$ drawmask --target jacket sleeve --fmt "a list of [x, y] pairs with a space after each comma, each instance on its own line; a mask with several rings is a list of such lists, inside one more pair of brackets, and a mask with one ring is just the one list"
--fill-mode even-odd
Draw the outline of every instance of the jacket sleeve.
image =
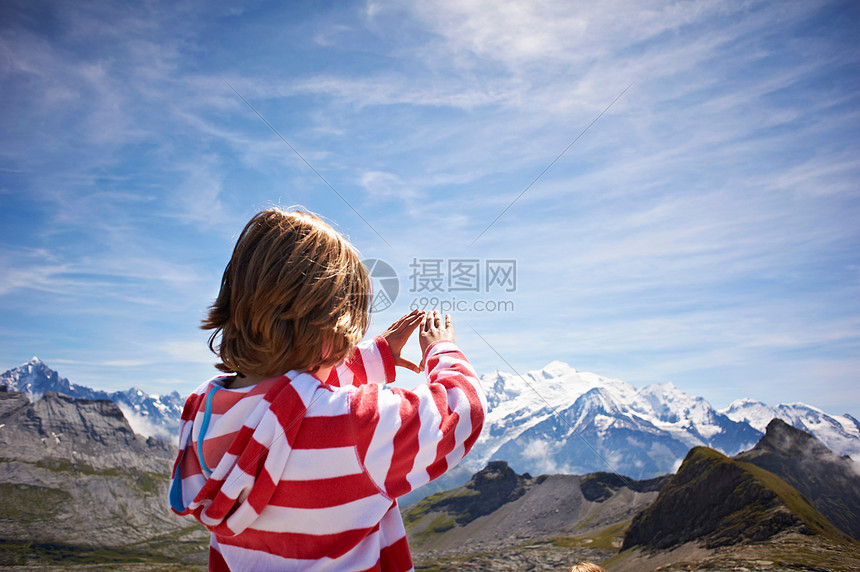
[[487, 407], [486, 398], [474, 369], [453, 342], [441, 341], [431, 345], [426, 352], [427, 383], [418, 386], [411, 391], [400, 388], [386, 388], [373, 384], [362, 385], [351, 393], [350, 411], [358, 455], [368, 475], [388, 497], [397, 498], [440, 476], [458, 463], [468, 452], [480, 434]]
[[384, 337], [377, 336], [371, 340], [362, 343], [357, 346], [350, 357], [334, 369], [326, 380], [326, 384], [342, 387], [351, 385], [360, 386], [367, 383], [380, 384], [393, 383], [396, 375], [394, 361], [388, 344]]

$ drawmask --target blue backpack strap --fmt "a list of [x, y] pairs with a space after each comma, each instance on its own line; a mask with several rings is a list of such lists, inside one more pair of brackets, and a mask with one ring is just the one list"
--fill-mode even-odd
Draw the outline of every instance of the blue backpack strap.
[[182, 494], [182, 488], [181, 465], [184, 454], [184, 448], [183, 448], [176, 465], [172, 482], [171, 483], [169, 494], [169, 500], [172, 510], [181, 514], [185, 512], [188, 507], [184, 505], [184, 502]]
[[[182, 485], [181, 466], [186, 447], [182, 447], [176, 466], [170, 488], [169, 495], [169, 501], [172, 509], [178, 513], [184, 513], [188, 507], [184, 505], [184, 500], [182, 494]], [[211, 472], [203, 460], [202, 447], [202, 443], [205, 437], [211, 415], [213, 396], [222, 387], [214, 385], [207, 395], [207, 399], [196, 450], [199, 462], [205, 476], [209, 476]]]
[[201, 424], [201, 428], [198, 437], [196, 450], [199, 463], [203, 471], [204, 475], [208, 478], [212, 472], [206, 464], [204, 460], [202, 445], [206, 434], [211, 416], [212, 406], [215, 393], [222, 387], [215, 385], [209, 392], [207, 396], [203, 419]]

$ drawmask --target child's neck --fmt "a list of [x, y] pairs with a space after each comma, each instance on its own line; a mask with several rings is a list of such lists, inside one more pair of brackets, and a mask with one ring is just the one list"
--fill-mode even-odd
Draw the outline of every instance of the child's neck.
[[[229, 387], [231, 389], [235, 389], [249, 387], [255, 385], [272, 376], [265, 377], [263, 376], [247, 375], [242, 377], [237, 376], [230, 382]], [[335, 368], [332, 366], [320, 368], [315, 372], [310, 375], [312, 375], [322, 382], [326, 382], [331, 372]]]

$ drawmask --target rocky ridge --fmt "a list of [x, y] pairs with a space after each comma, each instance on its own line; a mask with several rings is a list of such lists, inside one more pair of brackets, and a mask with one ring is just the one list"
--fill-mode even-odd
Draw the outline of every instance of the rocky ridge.
[[87, 466], [94, 470], [117, 469], [164, 473], [173, 459], [176, 449], [164, 441], [135, 435], [118, 405], [109, 400], [78, 399], [48, 391], [39, 401], [31, 402], [25, 394], [16, 392], [0, 392], [0, 444], [3, 448], [3, 458], [7, 461], [20, 461], [30, 463], [44, 462], [48, 459], [61, 460], [73, 468], [78, 465]]
[[[494, 554], [491, 569], [505, 570], [558, 568], [560, 558], [567, 567], [585, 558], [603, 559], [615, 552], [620, 545], [623, 526], [618, 526], [653, 501], [666, 477], [649, 481], [634, 481], [605, 473], [590, 475], [543, 475], [536, 477], [515, 473], [505, 462], [491, 462], [466, 484], [449, 491], [437, 493], [402, 509], [411, 547], [417, 563], [439, 562], [468, 555], [468, 561], [480, 554]], [[602, 541], [592, 546], [573, 539], [588, 537], [597, 533], [602, 533]], [[508, 555], [500, 560], [498, 554]]]
[[[655, 501], [635, 517], [624, 537], [623, 550], [605, 563], [608, 569], [622, 571], [660, 568], [667, 571], [697, 569], [730, 570], [780, 570], [790, 569], [829, 570], [860, 570], [860, 544], [850, 536], [857, 499], [856, 467], [850, 459], [837, 456], [811, 435], [793, 428], [779, 420], [772, 420], [766, 428], [766, 434], [755, 447], [732, 458], [704, 446], [691, 449], [677, 473], [663, 488]], [[830, 518], [841, 523], [837, 527]]]
[[781, 478], [800, 493], [835, 526], [860, 541], [860, 466], [849, 458], [837, 455], [808, 433], [795, 428], [779, 419], [773, 419], [766, 428], [766, 434], [755, 447], [734, 457], [738, 461], [748, 462]]
[[418, 570], [437, 571], [471, 570], [536, 571], [563, 569], [583, 560], [597, 561], [612, 572], [651, 570], [673, 571], [690, 570], [782, 571], [799, 569], [839, 571], [860, 570], [860, 544], [850, 537], [850, 519], [837, 526], [829, 519], [856, 514], [856, 466], [852, 460], [834, 454], [812, 436], [774, 419], [755, 448], [731, 458], [708, 447], [693, 447], [676, 474], [639, 482], [615, 473], [593, 473], [581, 476], [518, 474], [504, 462], [492, 461], [463, 486], [434, 494], [402, 510]]
[[837, 529], [793, 488], [778, 477], [753, 465], [736, 461], [716, 451], [703, 447], [695, 447], [689, 452], [677, 474], [669, 481], [655, 502], [635, 517], [625, 537], [622, 549], [640, 546], [663, 551], [694, 540], [707, 548], [767, 540], [779, 533], [824, 534], [845, 538]]

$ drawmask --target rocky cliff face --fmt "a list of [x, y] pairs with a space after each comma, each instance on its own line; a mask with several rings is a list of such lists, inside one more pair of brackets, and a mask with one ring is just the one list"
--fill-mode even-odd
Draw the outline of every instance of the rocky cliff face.
[[84, 549], [109, 547], [136, 558], [177, 559], [205, 556], [203, 528], [171, 513], [166, 501], [170, 467], [177, 451], [161, 440], [135, 435], [117, 405], [111, 401], [77, 399], [49, 392], [41, 399], [31, 403], [26, 394], [0, 391], [0, 530], [4, 550], [0, 556], [0, 565], [40, 563], [38, 546], [50, 546], [78, 553]]
[[119, 407], [110, 400], [77, 399], [48, 391], [42, 399], [31, 403], [25, 394], [16, 392], [0, 392], [0, 445], [3, 449], [2, 457], [6, 460], [15, 460], [32, 463], [53, 459], [67, 462], [73, 467], [79, 464], [88, 466], [95, 470], [112, 469], [146, 471], [162, 474], [175, 455], [175, 448], [161, 440], [141, 437], [133, 432]]

